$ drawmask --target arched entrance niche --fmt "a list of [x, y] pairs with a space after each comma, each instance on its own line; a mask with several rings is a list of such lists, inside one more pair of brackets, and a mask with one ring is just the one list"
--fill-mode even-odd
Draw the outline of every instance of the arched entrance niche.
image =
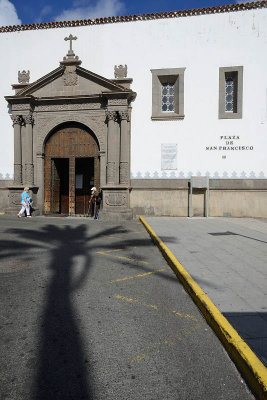
[[46, 140], [44, 150], [44, 212], [47, 214], [54, 213], [58, 214], [81, 215], [88, 215], [88, 210], [89, 198], [93, 185], [99, 189], [100, 185], [100, 171], [99, 144], [95, 135], [89, 128], [82, 124], [74, 122], [69, 122], [60, 125], [53, 129]]

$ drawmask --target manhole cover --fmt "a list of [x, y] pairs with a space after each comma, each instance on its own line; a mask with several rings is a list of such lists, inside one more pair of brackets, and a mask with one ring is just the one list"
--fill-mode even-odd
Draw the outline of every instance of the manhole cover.
[[11, 260], [8, 260], [0, 262], [0, 273], [11, 273], [16, 272], [28, 267], [29, 263], [25, 261], [17, 261]]

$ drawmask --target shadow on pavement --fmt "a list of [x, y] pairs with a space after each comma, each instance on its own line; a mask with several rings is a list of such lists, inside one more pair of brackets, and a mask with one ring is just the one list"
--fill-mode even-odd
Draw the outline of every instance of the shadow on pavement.
[[[37, 229], [24, 228], [24, 227], [6, 230], [7, 233], [15, 234], [19, 240], [5, 240], [4, 247], [0, 245], [0, 258], [15, 257], [21, 257], [23, 248], [23, 256], [32, 259], [31, 251], [41, 248], [48, 252], [51, 259], [48, 267], [52, 274], [47, 289], [42, 314], [42, 320], [39, 330], [39, 353], [35, 380], [31, 398], [37, 400], [72, 400], [93, 399], [94, 395], [93, 380], [89, 377], [92, 370], [90, 363], [90, 349], [86, 349], [79, 329], [79, 322], [72, 298], [73, 292], [81, 288], [89, 273], [92, 262], [90, 251], [95, 248], [94, 241], [106, 235], [117, 234], [124, 234], [129, 231], [123, 227], [118, 226], [100, 231], [93, 235], [88, 235], [88, 225], [73, 226], [69, 225], [60, 226], [49, 224]], [[151, 239], [130, 239], [123, 241], [123, 246], [151, 246]], [[111, 244], [103, 244], [104, 249], [111, 249], [117, 246], [115, 242]], [[140, 266], [143, 270], [147, 271], [148, 267]], [[163, 274], [162, 278], [171, 278]]]
[[[34, 398], [39, 400], [58, 399], [92, 399], [92, 391], [89, 385], [87, 368], [88, 356], [84, 350], [77, 323], [76, 314], [71, 301], [71, 293], [80, 288], [89, 271], [90, 265], [90, 259], [87, 253], [86, 244], [86, 226], [58, 228], [50, 225], [46, 231], [34, 233], [38, 236], [46, 235], [48, 240], [55, 240], [57, 245], [51, 252], [52, 258], [49, 268], [52, 272], [52, 276], [47, 292], [47, 300], [44, 310], [41, 328], [40, 342], [39, 367], [36, 382]], [[78, 276], [73, 279], [74, 258], [82, 255], [83, 261]], [[45, 238], [39, 237], [40, 241]]]
[[267, 243], [266, 241], [260, 240], [255, 238], [240, 234], [229, 231], [224, 232], [210, 233], [209, 234], [209, 235], [216, 236], [225, 236], [229, 235], [238, 236], [246, 238], [260, 242], [265, 243]]
[[267, 367], [267, 313], [247, 312], [225, 312], [223, 314], [237, 331], [244, 340], [251, 348], [257, 355]]

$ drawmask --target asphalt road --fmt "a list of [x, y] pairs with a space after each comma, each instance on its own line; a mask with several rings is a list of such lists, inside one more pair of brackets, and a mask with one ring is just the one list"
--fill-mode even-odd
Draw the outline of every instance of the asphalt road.
[[0, 400], [76, 400], [80, 399], [109, 400], [163, 400], [204, 399], [245, 400], [253, 398], [234, 365], [190, 298], [179, 283], [140, 223], [136, 221], [118, 224], [95, 221], [81, 218], [50, 218], [40, 217], [18, 220], [13, 217], [1, 216], [0, 221], [0, 382]]

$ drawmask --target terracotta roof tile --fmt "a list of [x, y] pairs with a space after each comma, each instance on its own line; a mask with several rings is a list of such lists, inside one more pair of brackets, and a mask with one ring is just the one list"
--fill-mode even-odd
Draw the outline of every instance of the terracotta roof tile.
[[140, 15], [134, 15], [116, 16], [92, 19], [88, 19], [69, 21], [61, 21], [41, 23], [22, 25], [4, 26], [0, 28], [0, 33], [6, 32], [45, 29], [82, 26], [104, 24], [145, 20], [149, 20], [169, 18], [174, 18], [190, 16], [202, 15], [220, 13], [239, 11], [248, 10], [267, 7], [267, 0], [259, 1], [226, 5], [196, 9], [183, 10], [177, 11], [144, 14]]

